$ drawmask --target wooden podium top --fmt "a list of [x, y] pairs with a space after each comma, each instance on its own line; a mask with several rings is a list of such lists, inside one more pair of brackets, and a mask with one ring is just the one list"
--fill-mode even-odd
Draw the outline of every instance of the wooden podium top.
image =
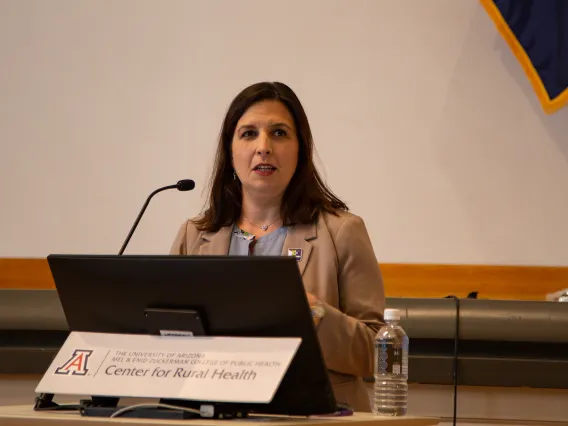
[[264, 418], [252, 418], [244, 420], [211, 420], [203, 419], [181, 420], [159, 420], [124, 418], [104, 418], [82, 417], [76, 412], [63, 412], [49, 411], [35, 412], [31, 406], [0, 406], [0, 425], [5, 426], [108, 426], [114, 424], [125, 424], [133, 426], [152, 425], [175, 425], [184, 424], [194, 426], [214, 426], [225, 425], [235, 422], [243, 426], [251, 426], [259, 423], [265, 426], [335, 426], [341, 424], [347, 424], [355, 426], [423, 426], [438, 425], [438, 420], [434, 418], [415, 417], [411, 416], [395, 417], [378, 417], [368, 413], [357, 413], [352, 416], [336, 417], [288, 418], [276, 418], [272, 420]]

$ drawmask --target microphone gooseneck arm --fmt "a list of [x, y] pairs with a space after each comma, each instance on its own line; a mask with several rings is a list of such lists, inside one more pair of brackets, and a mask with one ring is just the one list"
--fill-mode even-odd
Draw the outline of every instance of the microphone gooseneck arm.
[[172, 189], [177, 187], [177, 185], [169, 185], [164, 187], [157, 189], [150, 194], [146, 200], [131, 229], [118, 254], [122, 255], [130, 240], [140, 221], [150, 201], [154, 195], [165, 190]]
[[185, 191], [192, 190], [195, 186], [194, 180], [185, 179], [177, 182], [177, 184], [165, 186], [157, 189], [150, 194], [146, 200], [131, 229], [118, 254], [122, 255], [128, 244], [141, 219], [149, 203], [153, 196], [162, 191], [176, 188], [180, 191]]

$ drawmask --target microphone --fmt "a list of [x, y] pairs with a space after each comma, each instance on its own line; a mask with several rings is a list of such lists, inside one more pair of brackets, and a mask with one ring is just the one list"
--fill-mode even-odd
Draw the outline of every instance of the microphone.
[[118, 254], [122, 255], [141, 219], [152, 197], [158, 193], [168, 189], [172, 189], [176, 188], [180, 191], [187, 191], [195, 189], [195, 182], [190, 179], [184, 179], [179, 181], [175, 185], [170, 185], [159, 188], [154, 191], [149, 195], [133, 225]]

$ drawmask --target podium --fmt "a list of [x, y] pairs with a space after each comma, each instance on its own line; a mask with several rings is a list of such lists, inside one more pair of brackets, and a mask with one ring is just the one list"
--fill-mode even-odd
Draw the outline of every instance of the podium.
[[[60, 391], [46, 384], [37, 393], [122, 397], [164, 398], [163, 403], [199, 410], [203, 402], [215, 405], [215, 414], [225, 417], [235, 412], [252, 412], [268, 414], [307, 415], [335, 413], [345, 401], [336, 401], [326, 367], [297, 262], [293, 257], [170, 256], [50, 255], [48, 261], [62, 306], [71, 332], [152, 338], [157, 344], [146, 347], [111, 345], [107, 351], [83, 342], [67, 353], [58, 352], [68, 363], [57, 364], [59, 370], [46, 372], [43, 378], [58, 379], [61, 383]], [[240, 359], [238, 355], [247, 352], [247, 348], [235, 346], [232, 355], [225, 360], [202, 358], [206, 361], [218, 361], [207, 374], [198, 377], [198, 369], [207, 370], [204, 365], [194, 365], [192, 359], [183, 364], [162, 363], [179, 360], [179, 353], [173, 358], [141, 355], [146, 352], [159, 351], [168, 356], [176, 352], [188, 352], [196, 356], [205, 354], [188, 348], [176, 349], [177, 342], [219, 339], [258, 339], [267, 341], [297, 339], [301, 342], [270, 400], [253, 397], [254, 392], [236, 391], [231, 395], [190, 394], [186, 391], [204, 389], [204, 380], [211, 384], [214, 374], [219, 391], [228, 390], [230, 384], [255, 384], [257, 390], [273, 367], [258, 366], [254, 381], [226, 380], [224, 375], [241, 371], [239, 361], [256, 364], [261, 358]], [[120, 388], [116, 379], [110, 387], [114, 394], [102, 389], [93, 390], [90, 386], [101, 382], [98, 377], [131, 380], [130, 388]], [[167, 395], [158, 386], [166, 382], [174, 389], [184, 389], [175, 395]], [[118, 371], [142, 373], [140, 377], [116, 376]], [[116, 405], [116, 401], [111, 398], [102, 408], [106, 409]], [[172, 369], [170, 375], [160, 376], [156, 370]], [[184, 382], [177, 375], [177, 367], [181, 367]], [[160, 394], [137, 394], [148, 389]], [[100, 368], [104, 362], [113, 362], [112, 366]], [[170, 345], [167, 351], [157, 341]]]
[[0, 406], [0, 425], [5, 426], [106, 426], [120, 424], [124, 424], [132, 426], [153, 425], [221, 426], [230, 426], [230, 422], [235, 422], [242, 426], [251, 426], [261, 424], [265, 426], [430, 426], [438, 424], [438, 420], [434, 418], [408, 416], [400, 417], [380, 417], [367, 413], [356, 413], [352, 416], [338, 417], [309, 417], [305, 418], [299, 417], [279, 418], [251, 418], [244, 420], [214, 420], [202, 419], [180, 420], [163, 420], [120, 418], [104, 418], [82, 417], [77, 413], [50, 412], [46, 411], [36, 412], [31, 406]]

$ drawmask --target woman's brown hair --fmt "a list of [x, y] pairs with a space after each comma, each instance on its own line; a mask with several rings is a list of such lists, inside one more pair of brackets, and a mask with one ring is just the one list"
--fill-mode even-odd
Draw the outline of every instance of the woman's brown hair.
[[193, 221], [197, 228], [202, 231], [217, 232], [221, 227], [232, 225], [240, 218], [242, 205], [242, 189], [240, 181], [234, 179], [231, 158], [231, 145], [236, 125], [244, 113], [255, 103], [266, 100], [277, 100], [287, 107], [295, 122], [299, 146], [298, 161], [296, 170], [284, 194], [281, 209], [281, 215], [284, 225], [305, 224], [315, 222], [320, 212], [328, 212], [334, 214], [339, 210], [347, 211], [348, 207], [326, 186], [316, 169], [313, 160], [313, 140], [307, 116], [296, 94], [285, 84], [277, 82], [260, 82], [247, 87], [236, 96], [229, 107], [222, 126], [211, 180], [209, 186], [209, 196], [208, 203], [203, 213]]

